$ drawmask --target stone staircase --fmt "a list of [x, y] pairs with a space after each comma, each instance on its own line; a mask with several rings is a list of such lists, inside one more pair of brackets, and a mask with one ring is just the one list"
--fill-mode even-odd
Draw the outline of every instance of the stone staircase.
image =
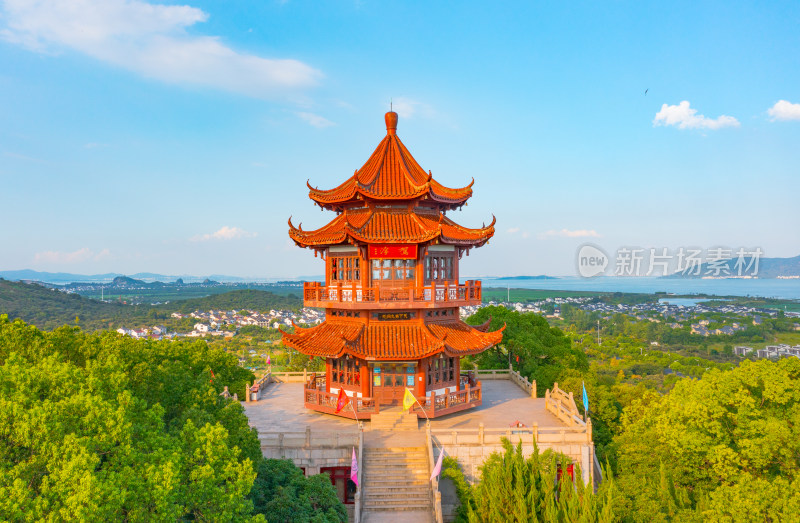
[[398, 408], [393, 409], [388, 409], [372, 416], [369, 423], [369, 430], [374, 431], [386, 431], [390, 432], [399, 431], [418, 431], [418, 417], [416, 414], [405, 412]]
[[426, 446], [413, 447], [364, 448], [363, 479], [363, 522], [388, 521], [432, 521], [431, 488], [429, 480], [430, 476]]
[[417, 415], [403, 412], [400, 408], [391, 408], [371, 417], [369, 431], [364, 434], [362, 481], [362, 523], [387, 522], [428, 523], [433, 521], [433, 509], [431, 500], [430, 467], [424, 433], [419, 431]]

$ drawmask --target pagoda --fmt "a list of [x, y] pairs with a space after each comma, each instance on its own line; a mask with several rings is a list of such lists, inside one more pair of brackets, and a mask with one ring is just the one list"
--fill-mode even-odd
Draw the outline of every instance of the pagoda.
[[422, 169], [396, 134], [398, 113], [390, 112], [385, 115], [387, 133], [365, 164], [342, 184], [330, 190], [315, 189], [307, 182], [310, 198], [323, 209], [334, 211], [338, 216], [318, 230], [305, 230], [289, 221], [289, 235], [298, 246], [313, 249], [325, 262], [325, 282], [304, 283], [304, 305], [326, 309], [326, 321], [310, 328], [295, 327], [295, 333], [283, 333], [283, 344], [307, 355], [326, 359], [325, 374], [311, 376], [304, 387], [305, 407], [323, 412], [336, 413], [337, 396], [342, 388], [353, 402], [338, 415], [365, 419], [380, 411], [381, 406], [399, 404], [407, 387], [420, 402], [413, 409], [433, 418], [482, 404], [481, 386], [469, 373], [461, 374], [460, 357], [481, 353], [502, 340], [502, 329], [489, 333], [488, 323], [474, 328], [460, 320], [459, 307], [481, 304], [481, 281], [459, 282], [459, 260], [473, 248], [482, 246], [494, 235], [495, 218], [489, 226], [473, 229], [457, 224], [444, 214], [465, 205], [471, 194], [474, 181], [464, 188], [446, 188]]

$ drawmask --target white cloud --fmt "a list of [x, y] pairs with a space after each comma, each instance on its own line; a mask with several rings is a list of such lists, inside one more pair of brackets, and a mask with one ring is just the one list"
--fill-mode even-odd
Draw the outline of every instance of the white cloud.
[[111, 252], [107, 249], [102, 249], [100, 252], [96, 253], [87, 247], [85, 247], [72, 252], [50, 251], [35, 253], [33, 262], [36, 264], [72, 264], [90, 261], [97, 261], [111, 257]]
[[240, 228], [236, 227], [223, 226], [215, 232], [192, 237], [191, 241], [227, 240], [231, 240], [245, 238], [251, 238], [257, 236], [257, 233], [248, 232]]
[[707, 129], [714, 130], [726, 127], [739, 127], [740, 124], [736, 118], [726, 115], [722, 115], [715, 119], [709, 118], [702, 115], [698, 115], [696, 109], [691, 109], [689, 101], [683, 101], [678, 105], [671, 105], [663, 104], [661, 109], [655, 116], [653, 123], [654, 126], [676, 126], [681, 129]]
[[305, 112], [298, 112], [296, 115], [311, 125], [317, 128], [324, 128], [335, 125], [335, 123], [321, 116], [317, 115], [313, 113]]
[[574, 230], [563, 229], [559, 230], [550, 230], [538, 235], [539, 239], [542, 239], [554, 237], [577, 238], [593, 237], [597, 238], [601, 236], [594, 230]]
[[509, 228], [507, 231], [508, 234], [513, 234], [517, 232], [519, 232], [520, 228], [518, 227], [512, 227], [514, 228]]
[[431, 117], [435, 114], [435, 112], [432, 107], [424, 103], [405, 97], [401, 97], [392, 99], [392, 109], [397, 112], [399, 117], [412, 119], [414, 116]]
[[271, 59], [238, 52], [223, 44], [217, 37], [189, 34], [186, 29], [208, 19], [208, 14], [197, 8], [187, 6], [151, 4], [140, 0], [1, 0], [2, 4], [0, 38], [38, 52], [53, 53], [71, 49], [108, 63], [169, 83], [203, 85], [259, 97], [264, 97], [316, 84], [322, 74], [317, 70], [299, 61], [291, 59]]
[[800, 103], [791, 103], [785, 100], [780, 100], [773, 105], [768, 111], [772, 121], [779, 121], [800, 120]]

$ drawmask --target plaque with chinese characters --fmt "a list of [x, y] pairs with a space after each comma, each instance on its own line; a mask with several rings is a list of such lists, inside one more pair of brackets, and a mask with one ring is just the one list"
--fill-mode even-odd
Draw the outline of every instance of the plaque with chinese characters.
[[369, 246], [369, 255], [370, 259], [417, 259], [417, 245], [391, 244], [374, 244]]

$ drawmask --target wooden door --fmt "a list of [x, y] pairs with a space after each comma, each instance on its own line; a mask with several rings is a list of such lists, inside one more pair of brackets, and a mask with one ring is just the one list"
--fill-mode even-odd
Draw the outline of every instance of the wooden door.
[[408, 363], [378, 363], [374, 364], [372, 369], [373, 391], [373, 396], [381, 405], [394, 404], [401, 404], [406, 386], [413, 392], [416, 373], [416, 362], [410, 362]]

